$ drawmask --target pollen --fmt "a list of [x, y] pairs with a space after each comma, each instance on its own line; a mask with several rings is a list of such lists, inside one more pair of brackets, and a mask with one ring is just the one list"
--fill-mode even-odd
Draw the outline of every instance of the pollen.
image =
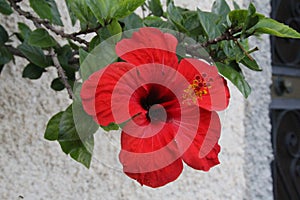
[[202, 76], [198, 75], [196, 75], [194, 79], [190, 85], [184, 90], [183, 99], [183, 103], [192, 104], [197, 104], [198, 99], [202, 99], [203, 96], [208, 94], [209, 93], [209, 89], [213, 86], [211, 86], [211, 82], [213, 82], [213, 79], [211, 78], [207, 78], [207, 74], [203, 73]]

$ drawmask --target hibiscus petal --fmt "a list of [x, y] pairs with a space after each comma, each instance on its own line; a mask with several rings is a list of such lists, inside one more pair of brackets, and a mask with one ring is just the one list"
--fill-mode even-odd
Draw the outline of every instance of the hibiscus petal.
[[[212, 110], [217, 111], [224, 110], [228, 106], [229, 102], [230, 95], [226, 80], [218, 74], [218, 69], [214, 66], [212, 66], [201, 60], [194, 59], [190, 58], [185, 58], [187, 59], [182, 59], [178, 67], [178, 71], [183, 74], [190, 84], [194, 81], [197, 76], [201, 77], [204, 81], [210, 85], [207, 89], [207, 94], [205, 94], [200, 97], [195, 96], [197, 99], [197, 104], [202, 108], [212, 111]], [[188, 88], [188, 86], [185, 87]]]
[[[186, 164], [195, 169], [207, 171], [212, 167], [219, 164], [218, 155], [220, 151], [220, 147], [217, 143], [220, 136], [221, 126], [219, 118], [217, 113], [208, 111], [201, 109], [200, 112], [200, 119], [198, 131], [194, 138], [192, 143], [182, 156], [182, 158]], [[189, 135], [186, 136], [189, 137]]]
[[183, 169], [183, 165], [181, 159], [177, 160], [171, 164], [161, 169], [155, 171], [144, 173], [131, 173], [124, 171], [126, 175], [127, 175], [131, 178], [136, 180], [142, 185], [147, 185], [147, 186], [155, 188], [160, 187], [177, 179], [181, 173]]
[[[111, 104], [112, 98], [112, 92], [115, 86], [118, 82], [121, 77], [128, 71], [134, 67], [133, 65], [123, 62], [118, 62], [109, 65], [105, 68], [92, 74], [83, 84], [80, 95], [81, 97], [84, 110], [90, 115], [94, 116], [98, 124], [105, 126], [109, 125], [112, 122], [117, 122], [114, 117]], [[120, 104], [123, 102], [119, 102]]]
[[153, 63], [157, 63], [169, 66], [176, 68], [178, 64], [178, 60], [176, 54], [176, 47], [178, 42], [176, 38], [172, 35], [168, 33], [164, 33], [159, 30], [160, 29], [147, 27], [145, 28], [140, 28], [139, 31], [133, 33], [132, 37], [129, 39], [124, 39], [117, 43], [116, 48], [116, 52], [119, 57], [128, 62], [137, 66], [144, 64]]

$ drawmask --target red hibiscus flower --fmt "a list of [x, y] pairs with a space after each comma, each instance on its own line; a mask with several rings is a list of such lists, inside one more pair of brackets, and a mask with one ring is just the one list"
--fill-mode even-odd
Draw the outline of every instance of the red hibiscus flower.
[[216, 67], [212, 66], [201, 60], [189, 58], [182, 59], [179, 64], [176, 52], [177, 40], [173, 35], [162, 32], [155, 28], [141, 28], [128, 39], [121, 40], [116, 46], [116, 54], [126, 62], [117, 62], [109, 65], [105, 68], [91, 75], [88, 80], [84, 82], [81, 93], [84, 110], [95, 119], [101, 126], [106, 126], [113, 122], [119, 124], [124, 123], [121, 135], [121, 151], [118, 157], [123, 166], [123, 171], [130, 177], [136, 180], [141, 184], [153, 187], [160, 187], [174, 180], [181, 174], [183, 167], [183, 161], [189, 166], [195, 169], [207, 171], [219, 163], [218, 156], [220, 149], [218, 143], [221, 127], [218, 115], [215, 111], [223, 110], [228, 106], [229, 98], [229, 92], [226, 82], [218, 73]]

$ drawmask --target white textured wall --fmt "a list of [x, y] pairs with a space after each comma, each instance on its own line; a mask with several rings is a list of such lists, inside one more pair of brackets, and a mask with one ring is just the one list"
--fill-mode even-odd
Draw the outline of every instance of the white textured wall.
[[[88, 170], [64, 154], [57, 143], [46, 141], [43, 137], [45, 125], [50, 117], [57, 112], [65, 108], [68, 104], [66, 92], [55, 92], [49, 89], [51, 80], [56, 76], [56, 72], [51, 70], [39, 80], [32, 81], [21, 78], [22, 70], [24, 65], [18, 58], [15, 65], [11, 63], [5, 67], [0, 77], [0, 146], [0, 199], [18, 199], [19, 194], [28, 200], [35, 199], [153, 199], [187, 199], [216, 200], [231, 199], [235, 200], [246, 199], [272, 199], [272, 186], [269, 167], [271, 146], [269, 136], [270, 127], [268, 116], [268, 105], [270, 101], [268, 84], [270, 84], [270, 56], [269, 45], [266, 39], [260, 42], [261, 52], [256, 55], [265, 71], [260, 74], [247, 72], [247, 78], [251, 81], [254, 91], [246, 102], [235, 88], [231, 87], [231, 100], [229, 108], [221, 113], [223, 130], [220, 142], [222, 149], [220, 155], [221, 164], [213, 168], [207, 173], [199, 171], [186, 167], [178, 180], [164, 187], [157, 189], [142, 187], [136, 182], [129, 178], [120, 171], [121, 167], [117, 159], [119, 148], [119, 133], [97, 133], [95, 145], [95, 155], [90, 169]], [[190, 1], [178, 0], [175, 3], [194, 8], [198, 6], [203, 9], [209, 9], [213, 0]], [[11, 34], [17, 28], [16, 23], [18, 16], [5, 17], [1, 16], [0, 21], [10, 27]], [[262, 3], [257, 1], [258, 10], [268, 15], [268, 2]]]

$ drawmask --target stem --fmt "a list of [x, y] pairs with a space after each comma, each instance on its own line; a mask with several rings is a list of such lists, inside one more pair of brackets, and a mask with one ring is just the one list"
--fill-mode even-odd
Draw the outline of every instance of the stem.
[[64, 70], [60, 64], [58, 60], [57, 56], [54, 51], [55, 50], [51, 49], [50, 54], [50, 55], [52, 58], [53, 63], [54, 65], [57, 69], [58, 75], [60, 78], [62, 82], [67, 90], [70, 99], [75, 99], [75, 96], [70, 85], [68, 81], [68, 77], [65, 75], [65, 71]]
[[63, 31], [64, 30], [59, 30], [52, 26], [48, 20], [46, 20], [35, 17], [30, 13], [23, 10], [16, 4], [19, 1], [11, 0], [7, 0], [10, 2], [11, 6], [14, 10], [18, 12], [18, 14], [30, 20], [34, 23], [37, 28], [41, 28], [41, 24], [42, 25], [49, 30], [60, 36], [64, 38], [70, 39], [74, 41], [78, 42], [87, 46], [88, 48], [89, 43], [73, 34], [68, 34]]
[[[21, 51], [14, 47], [10, 45], [4, 45], [4, 46], [9, 52], [15, 56], [21, 57], [27, 59], [26, 57]], [[68, 63], [72, 65], [73, 64], [79, 64], [79, 59], [75, 56], [79, 54], [78, 53], [77, 51], [74, 51], [73, 55], [68, 62]], [[75, 70], [78, 70], [78, 67], [74, 67]], [[52, 56], [46, 55], [47, 57], [51, 57]], [[72, 67], [74, 66], [69, 66]]]
[[228, 41], [231, 40], [236, 40], [237, 38], [235, 37], [238, 37], [233, 35], [241, 31], [241, 29], [238, 29], [234, 30], [230, 28], [222, 34], [222, 35], [215, 38], [207, 41], [203, 43], [192, 45], [186, 47], [187, 53], [191, 54], [189, 55], [199, 56], [196, 50], [203, 47], [207, 47], [211, 45], [216, 44], [219, 42], [226, 40]]

